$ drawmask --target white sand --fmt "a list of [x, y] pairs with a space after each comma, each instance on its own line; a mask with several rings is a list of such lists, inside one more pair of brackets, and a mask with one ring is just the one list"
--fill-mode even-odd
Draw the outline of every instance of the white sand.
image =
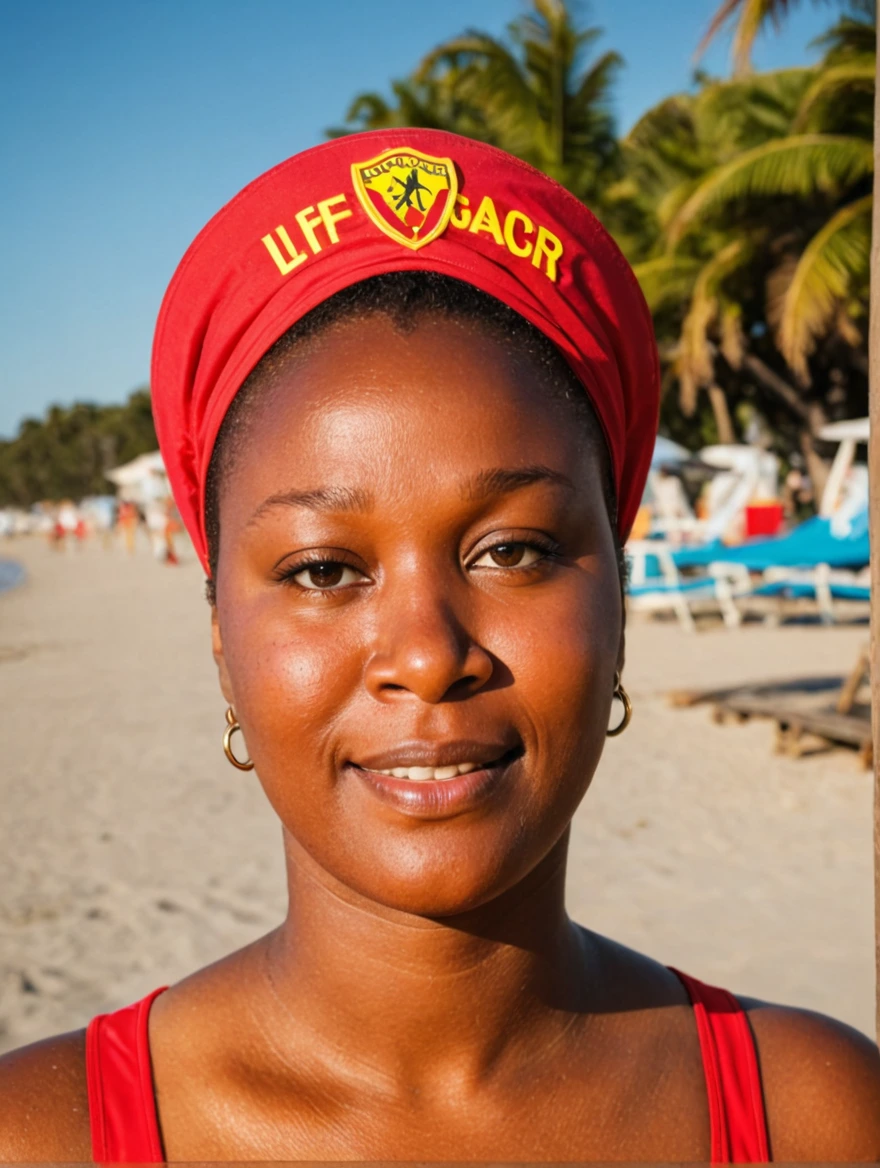
[[[55, 554], [35, 540], [0, 546], [28, 565], [30, 581], [0, 600], [0, 1050], [84, 1024], [94, 1012], [118, 1007], [246, 942], [275, 924], [284, 910], [280, 832], [254, 778], [230, 769], [220, 750], [225, 707], [215, 681], [200, 571], [191, 554], [178, 570], [156, 564], [143, 548], [131, 559], [119, 550]], [[774, 755], [771, 725], [715, 726], [705, 707], [671, 710], [664, 697], [671, 688], [847, 671], [868, 634], [865, 626], [717, 629], [689, 637], [675, 625], [632, 624], [626, 680], [636, 708], [632, 727], [609, 747], [575, 826], [570, 875], [571, 913], [585, 924], [735, 991], [823, 1010], [873, 1033], [871, 780], [844, 749], [795, 761]]]

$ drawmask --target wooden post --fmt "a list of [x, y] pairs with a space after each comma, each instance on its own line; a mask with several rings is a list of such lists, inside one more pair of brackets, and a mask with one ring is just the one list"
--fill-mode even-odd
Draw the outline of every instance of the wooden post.
[[[875, 193], [873, 208], [869, 342], [870, 394], [869, 486], [869, 522], [871, 554], [871, 688], [874, 780], [874, 851], [875, 919], [876, 1022], [878, 1038], [880, 1042], [880, 200]], [[878, 55], [877, 83], [875, 89], [875, 116], [874, 155], [876, 176], [880, 154], [880, 55]]]

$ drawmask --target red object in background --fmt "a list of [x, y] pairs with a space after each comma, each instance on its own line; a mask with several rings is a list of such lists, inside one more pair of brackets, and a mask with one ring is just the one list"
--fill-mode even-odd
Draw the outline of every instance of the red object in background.
[[747, 538], [758, 536], [773, 536], [778, 534], [782, 526], [784, 515], [783, 505], [775, 501], [764, 503], [756, 503], [747, 506], [745, 510], [745, 533]]

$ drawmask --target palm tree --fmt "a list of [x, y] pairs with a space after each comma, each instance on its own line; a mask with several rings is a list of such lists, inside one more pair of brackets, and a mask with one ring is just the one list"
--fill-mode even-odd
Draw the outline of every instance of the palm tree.
[[[758, 35], [769, 22], [779, 29], [783, 20], [800, 0], [722, 0], [713, 16], [698, 48], [698, 56], [702, 54], [711, 42], [730, 21], [735, 22], [732, 49], [735, 75], [741, 75], [750, 69], [753, 46]], [[874, 14], [874, 0], [834, 0], [839, 4], [871, 18]], [[814, 0], [814, 3], [828, 3], [830, 0]]]
[[768, 316], [775, 325], [779, 349], [801, 384], [810, 384], [809, 359], [820, 339], [837, 323], [849, 338], [856, 336], [851, 317], [859, 315], [859, 304], [866, 290], [870, 246], [871, 192], [873, 168], [873, 56], [846, 52], [846, 35], [854, 21], [830, 35], [831, 49], [802, 96], [787, 133], [742, 150], [707, 173], [693, 189], [666, 226], [666, 237], [673, 248], [695, 225], [727, 217], [737, 208], [759, 201], [764, 211], [767, 200], [797, 200], [822, 214], [808, 238], [794, 226], [787, 232], [773, 273]]
[[740, 371], [747, 351], [746, 332], [754, 321], [763, 321], [764, 303], [754, 292], [765, 282], [758, 270], [765, 259], [764, 237], [771, 234], [771, 223], [755, 221], [745, 233], [737, 220], [701, 222], [700, 229], [677, 233], [676, 226], [690, 201], [711, 175], [755, 145], [784, 134], [812, 77], [809, 70], [790, 70], [735, 82], [704, 81], [698, 93], [671, 97], [643, 116], [623, 142], [626, 176], [608, 192], [609, 222], [633, 263], [653, 312], [668, 382], [678, 386], [681, 411], [689, 418], [698, 410], [700, 390], [707, 389], [719, 440], [733, 441], [733, 429], [723, 381], [732, 393], [730, 373]]
[[631, 225], [627, 245], [654, 313], [669, 381], [678, 384], [682, 411], [693, 414], [704, 388], [715, 413], [717, 433], [730, 432], [728, 400], [756, 402], [775, 428], [796, 437], [820, 486], [824, 470], [815, 448], [816, 432], [829, 415], [855, 403], [865, 391], [865, 339], [872, 175], [873, 28], [869, 22], [846, 17], [823, 38], [827, 55], [817, 68], [745, 76], [729, 82], [704, 81], [698, 93], [669, 99], [640, 120], [623, 144], [627, 176], [608, 195], [616, 216]]
[[410, 126], [427, 128], [444, 129], [471, 137], [483, 138], [485, 129], [481, 111], [461, 100], [447, 77], [439, 80], [428, 77], [414, 76], [403, 80], [393, 81], [391, 85], [392, 101], [377, 92], [368, 92], [357, 95], [346, 112], [344, 126], [328, 129], [329, 137], [337, 137], [356, 131]]
[[593, 60], [587, 58], [602, 33], [596, 28], [578, 28], [564, 0], [533, 0], [533, 9], [510, 24], [505, 40], [472, 29], [442, 44], [426, 56], [412, 77], [392, 87], [396, 101], [390, 104], [377, 94], [363, 94], [355, 100], [346, 118], [349, 128], [364, 129], [395, 125], [439, 126], [498, 145], [557, 179], [583, 199], [595, 204], [620, 161], [609, 97], [614, 78], [622, 60], [616, 52], [605, 52]]

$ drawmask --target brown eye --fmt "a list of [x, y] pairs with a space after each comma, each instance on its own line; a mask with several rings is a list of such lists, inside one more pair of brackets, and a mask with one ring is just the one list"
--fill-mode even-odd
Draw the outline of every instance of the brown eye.
[[489, 550], [489, 555], [496, 564], [501, 567], [512, 567], [520, 565], [527, 549], [521, 544], [513, 543], [509, 544], [501, 544]]
[[474, 567], [505, 568], [517, 568], [530, 567], [545, 557], [546, 553], [537, 547], [533, 547], [526, 543], [512, 541], [505, 543], [500, 543], [484, 551], [473, 564]]
[[328, 561], [309, 565], [294, 574], [293, 578], [298, 585], [308, 590], [329, 590], [344, 585], [354, 583], [360, 575], [356, 570], [342, 563]]

